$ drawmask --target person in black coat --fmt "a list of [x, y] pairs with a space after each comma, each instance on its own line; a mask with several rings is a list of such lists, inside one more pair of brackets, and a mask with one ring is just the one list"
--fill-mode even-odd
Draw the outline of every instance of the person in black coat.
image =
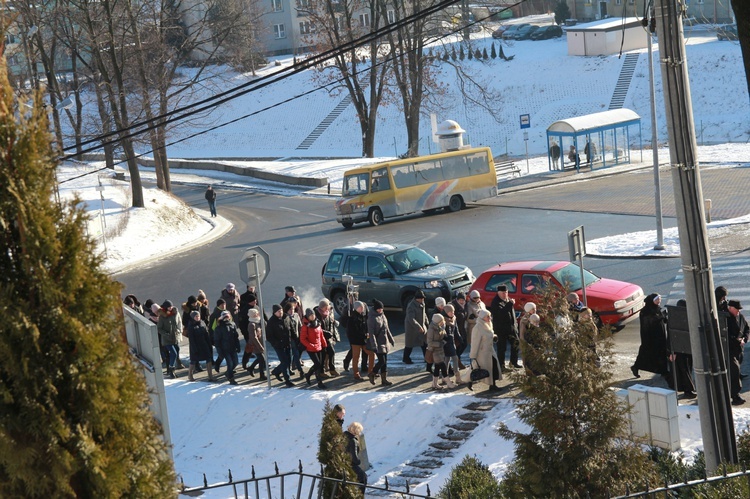
[[[368, 334], [367, 327], [367, 306], [362, 302], [356, 301], [347, 307], [342, 317], [342, 321], [345, 325], [347, 338], [350, 344], [350, 350], [344, 361], [344, 369], [348, 371], [349, 362], [353, 362], [353, 376], [356, 381], [362, 380], [361, 372], [369, 373], [374, 365], [375, 354], [365, 349]], [[361, 366], [358, 365], [360, 357], [361, 357]]]
[[668, 376], [668, 353], [666, 323], [668, 318], [660, 306], [661, 296], [654, 292], [646, 297], [644, 307], [639, 314], [641, 343], [636, 361], [630, 368], [635, 378], [640, 378], [639, 369], [664, 376]]
[[508, 289], [506, 285], [499, 285], [497, 288], [497, 293], [490, 305], [489, 311], [492, 315], [493, 330], [498, 339], [496, 344], [497, 350], [497, 356], [501, 364], [501, 368], [505, 371], [505, 356], [508, 344], [510, 344], [510, 364], [512, 368], [521, 368], [518, 362], [518, 332], [515, 315], [514, 306], [515, 300], [508, 297]]
[[347, 439], [347, 451], [351, 457], [352, 468], [357, 476], [357, 479], [360, 484], [360, 490], [364, 495], [367, 483], [367, 475], [361, 467], [359, 436], [362, 434], [363, 428], [361, 424], [357, 422], [352, 422], [344, 433], [344, 435]]
[[467, 347], [466, 315], [466, 297], [463, 292], [459, 292], [451, 303], [453, 305], [456, 318], [456, 324], [458, 328], [458, 333], [454, 339], [456, 346], [456, 350], [458, 357], [458, 365], [460, 369], [464, 369], [466, 367], [462, 363], [461, 356]]
[[209, 380], [214, 381], [212, 370], [213, 351], [209, 332], [205, 323], [201, 319], [200, 311], [195, 310], [190, 313], [188, 327], [189, 349], [190, 361], [188, 377], [189, 381], [194, 381], [193, 375], [196, 371], [196, 367], [202, 361], [206, 362]]
[[217, 217], [216, 208], [216, 198], [217, 196], [211, 185], [209, 185], [206, 191], [204, 196], [208, 203], [210, 211], [211, 217]]
[[729, 351], [729, 359], [730, 389], [733, 405], [741, 405], [745, 403], [745, 399], [741, 398], [739, 394], [742, 388], [740, 367], [742, 362], [745, 344], [750, 340], [750, 327], [747, 321], [741, 312], [742, 306], [740, 302], [736, 300], [727, 300], [727, 311], [729, 315], [727, 319], [727, 324]]
[[279, 365], [274, 368], [270, 373], [281, 383], [283, 375], [283, 381], [287, 387], [291, 387], [295, 385], [290, 379], [290, 369], [292, 356], [291, 352], [292, 344], [292, 338], [288, 329], [285, 327], [283, 319], [283, 310], [281, 306], [273, 304], [273, 312], [266, 324], [266, 339], [274, 349], [279, 360]]
[[[672, 351], [672, 344], [671, 331], [668, 327], [669, 351], [670, 355], [669, 357], [673, 364], [675, 376], [668, 377], [668, 384], [671, 389], [675, 389], [684, 393], [684, 399], [692, 399], [696, 398], [694, 379], [692, 378], [693, 364], [692, 354]], [[676, 305], [679, 307], [686, 307], [686, 301], [683, 299], [679, 299]], [[676, 377], [676, 389], [675, 386], [675, 379]]]
[[238, 354], [240, 349], [239, 332], [236, 326], [232, 320], [232, 315], [229, 311], [225, 310], [220, 315], [217, 327], [214, 330], [214, 339], [216, 347], [224, 357], [227, 365], [227, 369], [225, 374], [230, 383], [234, 385], [238, 384], [234, 377], [234, 370], [238, 363]]

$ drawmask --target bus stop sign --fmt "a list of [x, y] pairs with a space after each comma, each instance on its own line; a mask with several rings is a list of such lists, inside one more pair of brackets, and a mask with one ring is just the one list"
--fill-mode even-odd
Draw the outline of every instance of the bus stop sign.
[[253, 284], [257, 286], [261, 284], [265, 281], [267, 276], [270, 271], [270, 259], [268, 253], [259, 246], [255, 246], [246, 249], [239, 264], [240, 277], [248, 286]]

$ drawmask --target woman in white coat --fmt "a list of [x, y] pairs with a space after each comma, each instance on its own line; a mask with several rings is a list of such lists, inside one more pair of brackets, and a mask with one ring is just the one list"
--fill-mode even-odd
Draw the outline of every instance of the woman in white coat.
[[[496, 380], [502, 379], [502, 375], [494, 344], [496, 340], [493, 330], [491, 315], [489, 311], [482, 309], [477, 313], [477, 320], [472, 333], [472, 337], [470, 357], [474, 369], [478, 363], [479, 368], [485, 369], [491, 374], [486, 378], [480, 381], [489, 385], [489, 391], [495, 391], [500, 389], [495, 385]], [[471, 381], [468, 388], [472, 389]]]

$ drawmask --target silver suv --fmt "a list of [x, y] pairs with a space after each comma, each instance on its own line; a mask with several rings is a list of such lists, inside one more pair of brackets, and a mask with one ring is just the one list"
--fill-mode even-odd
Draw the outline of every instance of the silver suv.
[[387, 309], [404, 309], [417, 291], [421, 289], [425, 294], [428, 308], [434, 306], [434, 299], [441, 296], [449, 301], [459, 291], [467, 292], [476, 278], [467, 266], [440, 262], [435, 258], [416, 246], [404, 244], [385, 244], [370, 242], [361, 242], [350, 246], [334, 249], [322, 271], [322, 293], [333, 302], [336, 311], [341, 315], [347, 303], [347, 285], [357, 288], [360, 300], [372, 305], [372, 299], [379, 299]]

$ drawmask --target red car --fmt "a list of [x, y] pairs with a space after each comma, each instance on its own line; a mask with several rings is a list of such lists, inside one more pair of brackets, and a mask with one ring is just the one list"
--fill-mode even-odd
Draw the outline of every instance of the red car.
[[[504, 284], [508, 287], [510, 297], [515, 299], [515, 309], [520, 312], [526, 302], [536, 300], [535, 292], [538, 286], [547, 281], [552, 282], [562, 290], [566, 284], [569, 290], [574, 291], [582, 298], [581, 274], [580, 267], [574, 263], [563, 261], [518, 261], [499, 264], [484, 271], [472, 285], [471, 290], [478, 290], [485, 305], [489, 306], [496, 295], [497, 286]], [[584, 269], [587, 304], [603, 324], [610, 325], [617, 330], [636, 317], [644, 304], [645, 296], [641, 287], [630, 283], [599, 277]]]

